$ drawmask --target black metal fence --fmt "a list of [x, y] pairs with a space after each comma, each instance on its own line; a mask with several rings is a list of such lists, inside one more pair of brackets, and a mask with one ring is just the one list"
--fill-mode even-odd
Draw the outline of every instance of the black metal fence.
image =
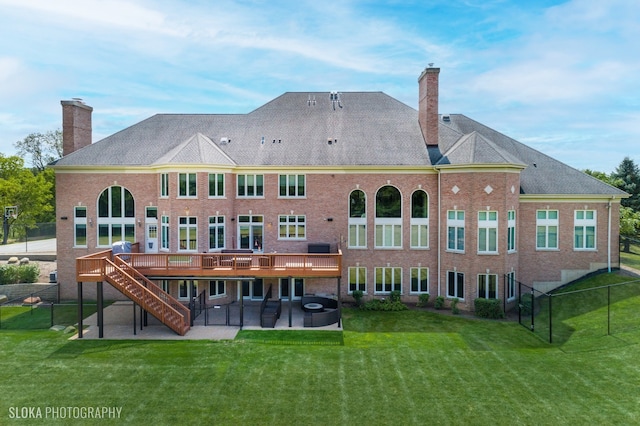
[[592, 288], [569, 291], [561, 289], [547, 293], [542, 292], [519, 282], [519, 323], [550, 343], [563, 343], [571, 339], [600, 337], [637, 330], [640, 326], [640, 280], [631, 280], [627, 282]]

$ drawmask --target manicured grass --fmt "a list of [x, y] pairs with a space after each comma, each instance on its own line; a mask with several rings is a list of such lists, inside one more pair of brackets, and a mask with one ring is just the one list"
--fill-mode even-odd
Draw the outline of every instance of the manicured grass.
[[[55, 304], [53, 307], [53, 319], [51, 306], [47, 304], [37, 306], [0, 306], [0, 329], [11, 330], [26, 330], [49, 329], [53, 320], [53, 325], [61, 325], [66, 326], [78, 323], [78, 304]], [[85, 318], [96, 312], [96, 304], [85, 304], [83, 311]], [[108, 301], [104, 306], [108, 306]]]
[[68, 340], [61, 333], [50, 331], [0, 331], [0, 358], [2, 365], [0, 387], [0, 424], [85, 424], [91, 422], [47, 419], [27, 422], [9, 418], [9, 407], [94, 406], [122, 406], [121, 419], [95, 421], [94, 424], [179, 424], [183, 425], [294, 424], [463, 424], [467, 425], [562, 424], [632, 424], [640, 422], [640, 395], [636, 390], [640, 379], [640, 360], [637, 355], [640, 330], [622, 336], [587, 340], [583, 347], [546, 344], [525, 328], [512, 322], [468, 319], [423, 311], [367, 312], [346, 309], [344, 317], [344, 332], [306, 331], [242, 331], [235, 341], [132, 341]]
[[[540, 297], [535, 301], [538, 307], [535, 322], [535, 333], [544, 339], [548, 341], [550, 327], [552, 332], [552, 342], [565, 344], [579, 339], [594, 338], [621, 333], [640, 328], [640, 280], [626, 275], [614, 272], [610, 273], [599, 274], [553, 292], [551, 303], [548, 297]], [[549, 324], [549, 308], [552, 312], [553, 322]]]
[[621, 263], [635, 269], [640, 270], [640, 245], [636, 244], [631, 244], [630, 248], [630, 252], [625, 252], [621, 251], [620, 253]]

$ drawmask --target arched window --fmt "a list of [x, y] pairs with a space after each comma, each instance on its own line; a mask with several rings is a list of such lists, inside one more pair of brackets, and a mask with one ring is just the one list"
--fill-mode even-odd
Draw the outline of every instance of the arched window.
[[133, 197], [129, 190], [120, 186], [111, 186], [103, 191], [98, 198], [98, 215], [97, 219], [98, 235], [98, 246], [106, 247], [111, 246], [114, 242], [123, 241], [135, 242], [135, 205]]
[[349, 248], [366, 248], [366, 194], [361, 190], [355, 190], [350, 193], [349, 200], [349, 237], [348, 244]]
[[422, 190], [417, 190], [413, 192], [411, 199], [411, 248], [429, 248], [429, 224], [428, 211], [429, 209], [428, 196], [426, 192]]
[[392, 186], [388, 185], [379, 189], [376, 194], [375, 243], [375, 248], [402, 248], [402, 198], [399, 190]]

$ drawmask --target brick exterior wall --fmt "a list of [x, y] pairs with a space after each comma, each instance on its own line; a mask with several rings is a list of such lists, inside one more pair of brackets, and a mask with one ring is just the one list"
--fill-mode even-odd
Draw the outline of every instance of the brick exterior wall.
[[[489, 273], [499, 275], [498, 297], [503, 298], [503, 275], [514, 270], [517, 280], [529, 285], [556, 285], [607, 265], [608, 204], [606, 200], [574, 201], [551, 199], [538, 202], [521, 198], [519, 191], [519, 170], [507, 167], [488, 169], [470, 167], [466, 169], [443, 169], [440, 175], [434, 170], [385, 172], [372, 170], [358, 172], [333, 170], [325, 173], [306, 173], [306, 197], [301, 199], [279, 198], [278, 193], [278, 173], [271, 172], [264, 174], [264, 199], [236, 199], [236, 175], [229, 172], [225, 176], [225, 198], [208, 199], [208, 170], [197, 170], [198, 199], [177, 198], [178, 179], [176, 170], [169, 170], [169, 198], [159, 198], [160, 172], [136, 172], [120, 170], [112, 173], [57, 172], [57, 215], [58, 273], [62, 299], [75, 299], [77, 294], [75, 279], [75, 258], [104, 249], [97, 247], [97, 202], [99, 194], [111, 185], [123, 186], [131, 192], [135, 201], [135, 240], [143, 243], [145, 236], [145, 206], [156, 206], [158, 210], [158, 226], [162, 215], [170, 216], [170, 252], [178, 252], [178, 216], [197, 216], [199, 253], [208, 251], [208, 217], [214, 215], [226, 216], [226, 248], [237, 248], [237, 219], [239, 215], [264, 215], [264, 236], [262, 244], [265, 252], [305, 253], [309, 243], [329, 243], [333, 251], [341, 248], [343, 255], [342, 296], [347, 300], [349, 266], [367, 267], [367, 297], [374, 297], [375, 267], [402, 267], [402, 298], [408, 302], [417, 301], [417, 295], [410, 295], [410, 267], [429, 267], [429, 293], [446, 295], [446, 272], [453, 269], [465, 273], [465, 299], [460, 305], [461, 309], [472, 310], [477, 291], [477, 275]], [[402, 195], [402, 249], [375, 249], [375, 193], [386, 184], [396, 187]], [[425, 190], [429, 197], [429, 249], [410, 249], [411, 194], [418, 189]], [[366, 193], [367, 247], [363, 249], [348, 249], [348, 229], [349, 193], [357, 188]], [[560, 211], [560, 248], [553, 252], [536, 250], [536, 210], [548, 207]], [[577, 209], [592, 209], [597, 211], [597, 249], [590, 251], [573, 250], [573, 212]], [[478, 211], [498, 211], [498, 254], [477, 254], [477, 223]], [[447, 210], [465, 210], [465, 253], [454, 253], [446, 251], [447, 235], [446, 220]], [[292, 210], [294, 215], [305, 215], [307, 236], [304, 241], [278, 240], [278, 215], [290, 215]], [[87, 226], [87, 248], [74, 248], [74, 206], [87, 206], [87, 216], [94, 224]], [[336, 279], [306, 279], [304, 292], [334, 294], [338, 291]], [[517, 251], [507, 254], [507, 213], [510, 209], [516, 211]], [[619, 201], [611, 208], [612, 242], [618, 242]], [[227, 283], [227, 296], [215, 300], [223, 304], [238, 298], [238, 284]], [[104, 285], [106, 299], [115, 299], [124, 297], [110, 286]], [[265, 279], [264, 292], [272, 284], [275, 297], [279, 294], [278, 279]], [[87, 299], [95, 298], [95, 285], [86, 284], [82, 295]], [[178, 281], [170, 281], [170, 292], [177, 297]], [[613, 249], [612, 264], [618, 266], [618, 249]], [[199, 282], [198, 291], [208, 288], [208, 282]], [[438, 237], [441, 257], [438, 264]]]

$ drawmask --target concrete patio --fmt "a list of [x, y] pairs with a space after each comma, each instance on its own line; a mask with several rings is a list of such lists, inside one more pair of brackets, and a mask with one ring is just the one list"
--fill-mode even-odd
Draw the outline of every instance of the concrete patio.
[[[103, 314], [104, 325], [103, 332], [103, 338], [121, 340], [127, 339], [150, 340], [230, 340], [234, 339], [240, 330], [239, 321], [239, 303], [235, 303], [229, 306], [230, 325], [218, 325], [226, 322], [226, 307], [215, 308], [209, 305], [208, 314], [209, 323], [214, 325], [205, 325], [205, 315], [203, 311], [194, 321], [194, 325], [183, 337], [177, 334], [149, 314], [147, 326], [141, 327], [139, 307], [135, 306], [135, 335], [134, 331], [134, 307], [132, 301], [117, 301], [104, 309]], [[289, 327], [289, 304], [285, 301], [282, 305], [282, 313], [274, 328], [261, 328], [260, 323], [259, 312], [260, 302], [249, 302], [245, 301], [243, 311], [244, 321], [243, 330], [326, 330], [343, 331], [337, 324], [321, 327], [304, 327], [304, 313], [300, 307], [300, 303], [293, 302], [291, 314], [291, 327]], [[99, 339], [99, 329], [97, 323], [97, 312], [84, 320], [83, 339]], [[70, 339], [78, 339], [77, 334]]]

